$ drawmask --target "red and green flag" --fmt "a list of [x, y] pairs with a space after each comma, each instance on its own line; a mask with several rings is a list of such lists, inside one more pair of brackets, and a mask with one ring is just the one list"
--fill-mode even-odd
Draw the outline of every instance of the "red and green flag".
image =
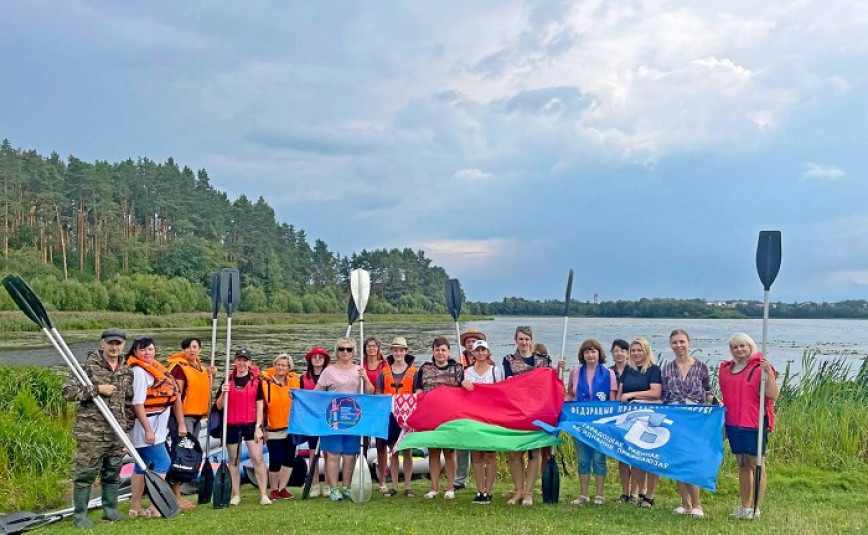
[[418, 395], [416, 409], [406, 422], [410, 430], [397, 445], [397, 449], [428, 447], [494, 451], [521, 451], [560, 444], [559, 439], [541, 430], [533, 422], [538, 420], [553, 426], [557, 423], [564, 400], [564, 386], [554, 371], [548, 368], [541, 368], [492, 384], [476, 384], [473, 391], [452, 387], [440, 387], [428, 393]]

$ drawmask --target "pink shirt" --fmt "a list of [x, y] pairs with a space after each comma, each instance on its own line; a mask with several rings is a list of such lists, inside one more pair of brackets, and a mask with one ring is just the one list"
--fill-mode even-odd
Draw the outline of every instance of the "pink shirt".
[[333, 365], [326, 368], [323, 371], [314, 390], [350, 393], [358, 393], [360, 390], [360, 376], [357, 366], [346, 370], [342, 370]]

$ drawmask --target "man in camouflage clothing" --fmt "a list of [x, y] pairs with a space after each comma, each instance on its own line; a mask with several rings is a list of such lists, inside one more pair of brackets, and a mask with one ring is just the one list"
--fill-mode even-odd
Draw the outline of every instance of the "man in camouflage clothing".
[[101, 480], [103, 513], [102, 518], [111, 521], [120, 520], [118, 508], [119, 476], [123, 455], [123, 445], [93, 401], [94, 396], [101, 395], [123, 430], [128, 431], [132, 423], [128, 412], [132, 397], [132, 374], [122, 357], [125, 343], [125, 332], [116, 328], [104, 330], [101, 336], [100, 350], [90, 352], [83, 366], [94, 387], [84, 387], [71, 374], [62, 390], [63, 396], [66, 400], [79, 402], [73, 434], [78, 446], [74, 455], [75, 469], [73, 481], [74, 526], [88, 528], [94, 525], [86, 514], [92, 485], [98, 474]]

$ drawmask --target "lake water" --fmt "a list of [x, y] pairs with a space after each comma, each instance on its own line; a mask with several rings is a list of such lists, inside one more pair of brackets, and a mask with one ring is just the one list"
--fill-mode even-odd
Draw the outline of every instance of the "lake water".
[[[744, 320], [603, 319], [571, 318], [568, 324], [566, 360], [572, 365], [576, 362], [576, 349], [585, 338], [597, 338], [607, 350], [614, 338], [631, 339], [641, 335], [648, 339], [654, 352], [668, 359], [674, 358], [668, 346], [668, 336], [673, 328], [684, 328], [691, 334], [694, 356], [714, 366], [729, 357], [727, 341], [734, 332], [746, 332], [761, 345], [762, 321], [758, 319]], [[767, 354], [774, 366], [782, 371], [789, 360], [793, 371], [799, 371], [805, 348], [816, 348], [821, 352], [820, 359], [844, 357], [855, 371], [868, 353], [868, 322], [857, 320], [796, 320], [770, 319]], [[345, 334], [346, 326], [336, 325], [233, 326], [232, 349], [249, 348], [260, 365], [267, 364], [279, 352], [289, 352], [300, 364], [305, 353], [314, 345], [324, 346], [332, 353], [337, 338]], [[516, 325], [528, 325], [533, 328], [535, 341], [545, 343], [553, 356], [560, 355], [564, 318], [540, 317], [497, 317], [490, 321], [462, 322], [461, 329], [476, 328], [486, 333], [494, 355], [501, 357], [514, 349], [513, 336]], [[412, 352], [427, 360], [430, 354], [430, 343], [435, 336], [444, 335], [455, 341], [455, 326], [453, 322], [431, 323], [376, 323], [376, 317], [368, 317], [364, 334], [377, 337], [387, 345], [393, 336], [406, 336]], [[62, 366], [62, 360], [47, 343], [32, 349], [12, 349], [20, 346], [20, 341], [0, 340], [0, 363]], [[162, 357], [175, 352], [181, 339], [187, 336], [200, 336], [204, 342], [203, 359], [210, 359], [210, 329], [150, 331], [158, 343], [158, 355]], [[67, 340], [76, 356], [83, 359], [87, 351], [97, 346], [98, 331], [90, 332], [70, 332]], [[225, 325], [221, 322], [218, 338], [218, 363], [225, 351]], [[359, 337], [357, 323], [351, 335]], [[26, 338], [33, 338], [36, 333], [26, 333]], [[144, 333], [130, 332], [130, 336]]]

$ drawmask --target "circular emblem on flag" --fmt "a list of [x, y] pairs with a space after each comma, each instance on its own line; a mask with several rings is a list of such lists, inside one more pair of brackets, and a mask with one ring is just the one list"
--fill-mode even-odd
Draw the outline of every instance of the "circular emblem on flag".
[[362, 409], [355, 399], [349, 397], [335, 398], [326, 408], [325, 413], [325, 420], [328, 426], [333, 429], [338, 431], [342, 431], [350, 429], [358, 424], [362, 416]]

